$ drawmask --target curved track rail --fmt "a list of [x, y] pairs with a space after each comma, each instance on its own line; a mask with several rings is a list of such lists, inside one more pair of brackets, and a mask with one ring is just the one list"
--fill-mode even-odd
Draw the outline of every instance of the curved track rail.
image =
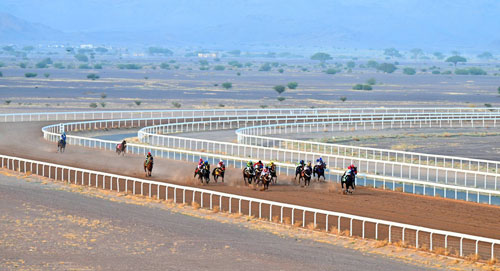
[[[195, 161], [200, 156], [213, 161], [223, 159], [236, 167], [242, 167], [248, 159], [276, 160], [281, 174], [290, 174], [294, 169], [294, 164], [298, 159], [311, 160], [322, 155], [329, 167], [328, 180], [338, 181], [346, 164], [357, 163], [364, 184], [396, 190], [401, 185], [405, 192], [496, 204], [495, 199], [500, 196], [498, 181], [499, 162], [469, 158], [426, 154], [328, 144], [280, 138], [278, 134], [319, 132], [336, 130], [367, 129], [386, 129], [436, 127], [445, 129], [449, 127], [497, 127], [500, 116], [500, 109], [442, 108], [425, 109], [399, 108], [394, 109], [343, 109], [212, 110], [122, 111], [15, 114], [0, 115], [0, 121], [65, 121], [58, 124], [46, 126], [42, 130], [46, 140], [56, 141], [61, 131], [73, 132], [68, 136], [68, 144], [113, 150], [118, 142], [78, 136], [73, 133], [78, 131], [135, 127], [142, 128], [137, 135], [143, 144], [129, 144], [129, 152], [142, 154], [152, 150], [156, 156], [181, 160]], [[273, 208], [281, 205], [281, 222], [283, 222], [284, 208], [291, 208], [292, 222], [296, 210], [302, 210], [302, 226], [306, 226], [307, 212], [313, 213], [315, 227], [319, 212], [326, 217], [325, 229], [331, 229], [327, 218], [331, 215], [338, 219], [337, 230], [343, 228], [341, 220], [347, 217], [351, 236], [356, 219], [362, 223], [361, 236], [370, 231], [364, 224], [375, 224], [374, 238], [379, 239], [379, 223], [387, 226], [389, 230], [384, 233], [391, 238], [392, 226], [402, 228], [401, 238], [405, 241], [405, 228], [412, 232], [411, 237], [417, 248], [422, 243], [433, 246], [434, 235], [444, 235], [444, 246], [448, 246], [448, 236], [458, 237], [459, 255], [463, 255], [464, 240], [473, 240], [476, 254], [486, 246], [491, 248], [491, 257], [495, 257], [495, 248], [500, 240], [440, 232], [420, 227], [358, 217], [338, 213], [326, 214], [320, 210], [243, 197], [235, 195], [216, 195], [221, 203], [224, 196], [229, 197], [229, 207], [233, 199], [239, 199], [239, 210], [241, 214], [242, 201], [249, 201], [249, 214], [252, 214], [252, 204], [257, 203], [260, 217], [264, 211], [262, 205], [269, 205], [269, 218], [273, 221]], [[44, 165], [49, 167], [49, 176], [53, 166], [56, 175], [60, 169], [61, 180], [71, 181], [71, 170], [75, 170], [73, 182], [85, 182], [88, 175], [88, 185], [113, 187], [113, 176], [100, 172], [77, 174], [78, 169], [54, 165]], [[223, 129], [236, 129], [237, 143], [187, 138], [174, 134], [194, 131], [198, 132]], [[146, 192], [151, 196], [155, 190], [160, 199], [160, 188], [165, 186], [150, 181]], [[119, 176], [115, 176], [115, 189], [129, 191], [127, 179], [122, 183]], [[3, 156], [2, 163], [16, 161], [20, 170], [22, 161], [26, 172], [27, 160]], [[210, 208], [212, 208], [212, 197], [218, 193], [199, 190], [203, 206], [203, 193], [210, 193]], [[141, 180], [140, 191], [144, 196], [145, 180]], [[170, 192], [166, 184], [163, 197], [167, 199]], [[182, 187], [184, 203], [186, 200], [186, 187]], [[131, 192], [137, 194], [135, 181]], [[191, 190], [193, 202], [197, 191]], [[426, 232], [424, 239], [418, 232]], [[74, 121], [92, 119], [94, 121]], [[31, 165], [39, 162], [29, 161]], [[95, 182], [91, 177], [95, 173]], [[173, 195], [178, 197], [175, 189]]]

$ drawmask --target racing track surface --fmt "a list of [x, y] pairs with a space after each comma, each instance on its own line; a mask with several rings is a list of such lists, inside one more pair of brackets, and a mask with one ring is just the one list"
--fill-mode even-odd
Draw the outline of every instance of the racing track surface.
[[[207, 189], [311, 207], [410, 224], [427, 227], [500, 239], [500, 231], [498, 231], [500, 208], [494, 206], [422, 196], [359, 187], [355, 194], [351, 196], [343, 196], [336, 192], [330, 192], [326, 184], [305, 189], [292, 185], [274, 185], [270, 191], [263, 192], [240, 185], [241, 169], [230, 169], [227, 174], [227, 185], [210, 185], [202, 187]], [[118, 157], [112, 152], [73, 146], [69, 145], [65, 154], [56, 154], [54, 143], [48, 142], [42, 138], [41, 128], [49, 123], [5, 123], [0, 126], [0, 153], [9, 155], [113, 173], [135, 177], [144, 178], [142, 167], [143, 157], [128, 155], [124, 157]], [[152, 179], [159, 181], [164, 181], [191, 186], [199, 186], [192, 178], [193, 163], [162, 159], [157, 159]]]
[[3, 233], [0, 237], [0, 270], [38, 270], [42, 269], [61, 270], [254, 270], [260, 270], [264, 267], [269, 270], [424, 270], [427, 269], [333, 245], [281, 236], [261, 231], [249, 229], [236, 224], [222, 223], [172, 212], [157, 208], [111, 201], [67, 191], [61, 191], [57, 186], [45, 185], [35, 180], [30, 182], [0, 175], [0, 221]]

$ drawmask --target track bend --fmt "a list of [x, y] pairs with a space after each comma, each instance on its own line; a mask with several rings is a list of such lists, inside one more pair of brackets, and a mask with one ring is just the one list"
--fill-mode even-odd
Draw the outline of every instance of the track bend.
[[[224, 158], [233, 168], [241, 167], [247, 159], [276, 160], [282, 176], [290, 172], [298, 159], [311, 160], [321, 155], [328, 163], [330, 180], [335, 182], [345, 165], [355, 162], [362, 173], [361, 184], [379, 186], [392, 190], [402, 187], [407, 192], [441, 197], [435, 198], [360, 187], [352, 198], [331, 192], [338, 188], [332, 182], [315, 184], [310, 188], [305, 189], [289, 184], [289, 177], [280, 178], [280, 184], [264, 192], [242, 186], [240, 179], [241, 171], [229, 168], [227, 185], [211, 185], [203, 187], [208, 189], [306, 206], [440, 229], [500, 239], [499, 224], [500, 208], [486, 205], [443, 199], [464, 196], [465, 200], [493, 204], [498, 191], [498, 162], [484, 160], [345, 146], [284, 139], [268, 135], [301, 131], [305, 133], [330, 130], [418, 128], [426, 126], [446, 128], [451, 127], [497, 127], [497, 122], [500, 117], [500, 109], [483, 110], [467, 108], [436, 108], [430, 109], [316, 109], [171, 111], [125, 112], [75, 113], [65, 113], [43, 116], [29, 115], [30, 120], [50, 120], [43, 123], [7, 124], [2, 127], [0, 153], [41, 160], [137, 177], [142, 176], [134, 165], [141, 165], [142, 157], [134, 155], [118, 159], [112, 152], [118, 142], [78, 136], [78, 131], [109, 130], [134, 127], [142, 129], [138, 132], [139, 144], [129, 144], [129, 153], [142, 154], [148, 151], [163, 159], [157, 161], [153, 180], [175, 182], [192, 186], [198, 186], [187, 175], [191, 174], [195, 162], [200, 156], [213, 161]], [[237, 143], [195, 139], [176, 136], [175, 133], [237, 128]], [[67, 154], [57, 155], [53, 153], [53, 144], [42, 140], [38, 135], [41, 127], [45, 140], [56, 141], [62, 128], [69, 133]], [[5, 121], [18, 120], [28, 121], [28, 117], [11, 115], [3, 117]], [[100, 119], [91, 121], [73, 121], [88, 118]], [[13, 136], [23, 130], [24, 138]], [[189, 163], [174, 160], [183, 160]]]

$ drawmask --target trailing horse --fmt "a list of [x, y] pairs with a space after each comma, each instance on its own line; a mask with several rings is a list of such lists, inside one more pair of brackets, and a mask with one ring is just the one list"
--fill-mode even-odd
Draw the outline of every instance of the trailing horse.
[[65, 150], [66, 145], [66, 141], [65, 141], [62, 139], [61, 138], [58, 142], [57, 148], [58, 148], [57, 150], [58, 152], [63, 153]]
[[277, 178], [276, 165], [273, 164], [270, 168], [269, 171], [270, 169], [270, 175], [272, 184], [276, 184], [277, 182]]
[[208, 168], [204, 166], [200, 169], [196, 168], [194, 173], [194, 177], [198, 176], [199, 179], [202, 184], [205, 180], [206, 184], [208, 184], [210, 180], [210, 172]]
[[325, 167], [324, 165], [318, 166], [320, 165], [315, 165], [313, 169], [313, 177], [317, 176], [317, 181], [319, 181], [322, 176], [324, 180], [326, 180], [325, 175]]
[[[355, 175], [351, 174], [347, 174], [345, 172], [341, 179], [341, 183], [342, 189], [343, 194], [348, 194], [346, 193], [352, 194], [352, 193], [355, 188]], [[353, 190], [351, 192], [349, 189], [350, 186]], [[344, 183], [345, 185], [345, 191], [344, 188]]]
[[121, 155], [125, 155], [126, 147], [126, 145], [125, 145], [121, 143], [122, 144], [117, 144], [116, 148], [116, 152], [118, 155], [123, 154]]
[[248, 167], [248, 166], [243, 169], [243, 177], [245, 184], [251, 184], [252, 182], [255, 178], [255, 172], [252, 167]]
[[304, 167], [304, 170], [300, 173], [299, 182], [300, 185], [301, 179], [304, 183], [304, 186], [309, 186], [311, 179], [312, 175], [311, 168], [309, 167]]
[[144, 165], [144, 170], [146, 173], [146, 177], [151, 177], [151, 175], [153, 167], [153, 159], [150, 157], [149, 157], [145, 160]]
[[295, 176], [294, 180], [296, 180], [297, 176], [299, 176], [299, 183], [300, 181], [300, 176], [304, 168], [304, 166], [303, 165], [299, 165], [296, 167]]
[[221, 168], [218, 167], [213, 170], [212, 175], [214, 179], [215, 183], [216, 181], [216, 184], [219, 177], [223, 180], [221, 181], [224, 182], [224, 175], [225, 171]]

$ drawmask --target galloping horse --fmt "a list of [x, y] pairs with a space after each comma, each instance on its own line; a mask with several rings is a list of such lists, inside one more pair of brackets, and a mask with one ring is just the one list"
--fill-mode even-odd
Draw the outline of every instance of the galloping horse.
[[224, 182], [224, 170], [218, 167], [214, 169], [212, 173], [215, 183], [216, 181], [216, 184], [219, 177], [223, 180], [221, 181]]
[[318, 182], [322, 176], [326, 181], [325, 174], [325, 166], [323, 165], [315, 165], [313, 169], [313, 177], [316, 176], [318, 176], [317, 177]]
[[195, 169], [194, 176], [195, 178], [198, 174], [198, 177], [202, 185], [205, 180], [206, 184], [208, 184], [210, 180], [210, 173], [209, 169], [205, 166], [202, 166], [202, 168], [198, 170], [198, 168]]
[[308, 166], [304, 167], [304, 168], [300, 174], [299, 181], [299, 185], [301, 180], [305, 181], [304, 182], [304, 186], [309, 186], [311, 179], [312, 171], [311, 173], [311, 168]]
[[[354, 191], [355, 187], [355, 175], [353, 174], [347, 174], [345, 172], [341, 179], [341, 183], [342, 189], [343, 194], [348, 194], [346, 193], [352, 194], [353, 191], [350, 191], [349, 188], [350, 186]], [[344, 183], [345, 185], [345, 191], [344, 188]]]
[[251, 184], [252, 182], [255, 178], [255, 172], [252, 167], [248, 167], [248, 166], [243, 169], [243, 177], [245, 184]]
[[269, 189], [269, 185], [271, 182], [272, 178], [270, 174], [266, 174], [268, 175], [258, 175], [256, 182], [256, 184], [258, 184], [262, 183], [263, 185], [263, 190]]
[[270, 175], [272, 184], [276, 184], [277, 182], [277, 178], [276, 165], [273, 164], [270, 168], [269, 171], [270, 169]]
[[57, 148], [58, 147], [57, 151], [63, 153], [65, 151], [66, 141], [62, 139], [61, 138], [58, 142]]
[[125, 146], [122, 142], [121, 144], [117, 144], [116, 148], [116, 152], [118, 155], [123, 154], [121, 155], [125, 155], [126, 145]]
[[149, 157], [145, 160], [144, 165], [144, 170], [146, 173], [146, 177], [151, 177], [151, 175], [153, 167], [153, 161], [152, 157]]
[[303, 165], [299, 165], [296, 167], [295, 176], [294, 180], [296, 180], [297, 176], [299, 176], [299, 183], [300, 181], [300, 176], [304, 168], [304, 166]]

